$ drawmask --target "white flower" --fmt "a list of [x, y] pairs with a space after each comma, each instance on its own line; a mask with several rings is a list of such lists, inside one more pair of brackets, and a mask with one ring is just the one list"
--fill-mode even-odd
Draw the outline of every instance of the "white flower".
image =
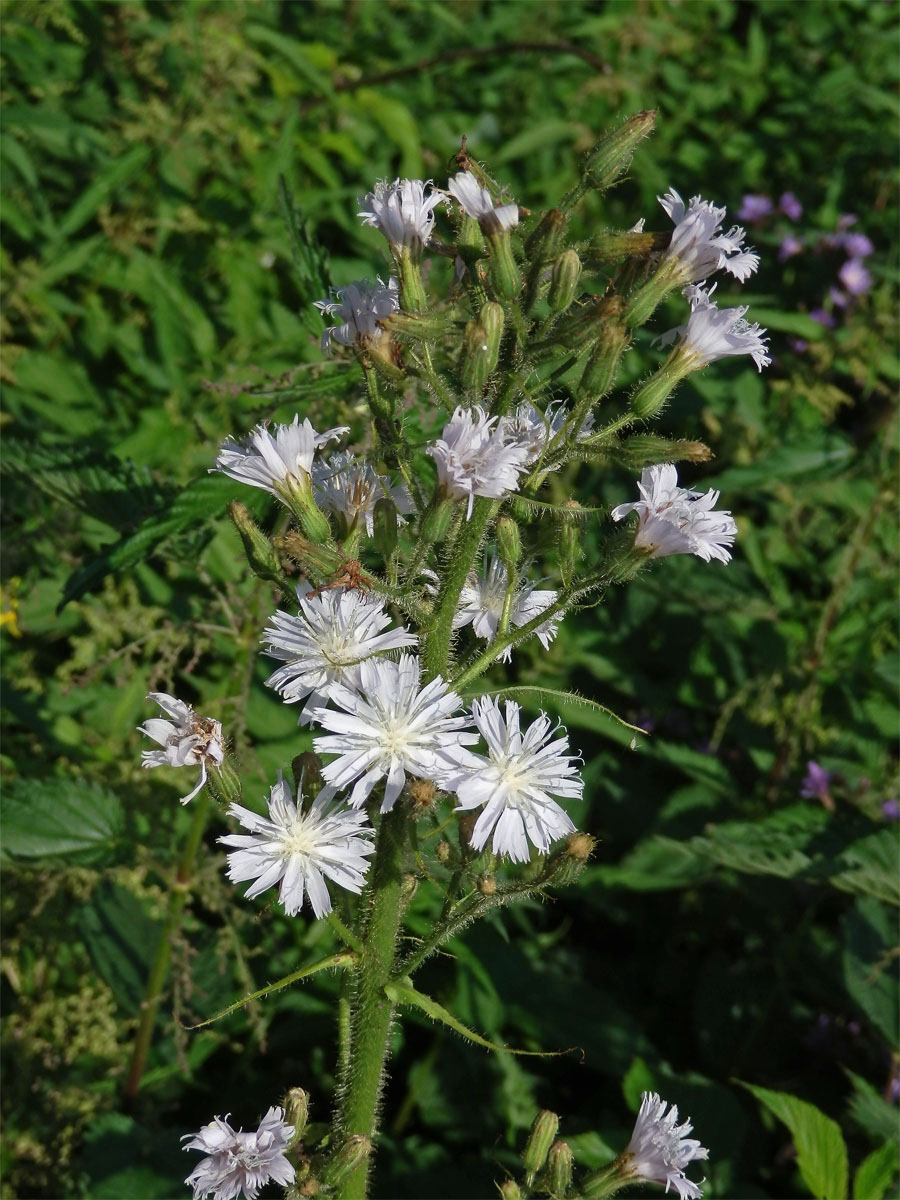
[[[508, 581], [507, 569], [498, 557], [492, 557], [483, 574], [471, 576], [461, 591], [459, 605], [453, 621], [454, 630], [471, 623], [477, 637], [490, 641], [495, 638], [504, 604]], [[556, 601], [558, 592], [548, 589], [538, 590], [526, 581], [520, 583], [513, 597], [510, 614], [510, 624], [517, 628], [527, 624]], [[558, 620], [550, 618], [535, 631], [546, 650], [557, 634]], [[512, 650], [508, 646], [501, 655], [501, 661], [510, 662]]]
[[221, 725], [217, 720], [196, 716], [191, 706], [167, 694], [151, 692], [147, 698], [157, 704], [172, 720], [167, 720], [159, 717], [148, 719], [138, 730], [163, 747], [162, 750], [142, 751], [142, 767], [152, 768], [164, 765], [177, 766], [200, 765], [201, 773], [197, 785], [185, 796], [181, 798], [181, 803], [186, 804], [200, 792], [207, 780], [207, 760], [217, 767], [223, 762], [225, 753]]
[[676, 1105], [666, 1114], [667, 1103], [656, 1094], [644, 1092], [631, 1140], [623, 1156], [622, 1170], [631, 1178], [638, 1178], [665, 1186], [667, 1193], [671, 1187], [677, 1191], [681, 1200], [701, 1200], [702, 1189], [685, 1177], [684, 1169], [690, 1162], [708, 1158], [709, 1151], [696, 1140], [686, 1137], [693, 1130], [690, 1122], [677, 1126], [678, 1110]]
[[[569, 413], [562, 404], [550, 404], [544, 413], [528, 400], [517, 406], [511, 415], [500, 417], [499, 425], [510, 442], [518, 443], [526, 452], [526, 464], [530, 466], [542, 456], [549, 445], [565, 426]], [[593, 429], [593, 414], [588, 414], [577, 433], [579, 438], [587, 436]]]
[[350, 284], [340, 289], [332, 289], [332, 295], [336, 296], [336, 300], [321, 300], [313, 303], [322, 313], [337, 316], [339, 324], [326, 329], [322, 337], [322, 349], [328, 352], [334, 340], [350, 347], [359, 342], [380, 340], [384, 333], [378, 322], [399, 310], [398, 285], [396, 278], [391, 277], [386, 285], [379, 277], [375, 286], [365, 280]]
[[467, 520], [471, 515], [475, 496], [498, 498], [517, 487], [520, 474], [527, 465], [527, 449], [517, 442], [508, 440], [507, 430], [497, 424], [497, 418], [489, 416], [477, 405], [471, 412], [457, 406], [450, 421], [444, 426], [441, 438], [426, 450], [435, 460], [439, 480], [450, 497], [468, 497]]
[[772, 361], [767, 352], [766, 330], [755, 323], [751, 324], [743, 318], [748, 306], [719, 310], [711, 296], [715, 289], [715, 285], [707, 292], [700, 287], [691, 286], [683, 290], [691, 305], [691, 313], [687, 326], [679, 326], [658, 338], [659, 344], [666, 345], [679, 335], [683, 338], [677, 349], [678, 354], [693, 371], [723, 357], [749, 354], [760, 371]]
[[462, 747], [477, 741], [466, 716], [454, 716], [463, 702], [438, 675], [420, 689], [419, 659], [403, 653], [397, 662], [383, 659], [369, 659], [361, 664], [355, 677], [356, 692], [338, 684], [331, 690], [331, 700], [342, 712], [323, 708], [313, 710], [312, 717], [332, 734], [314, 739], [315, 752], [340, 756], [323, 768], [324, 780], [336, 788], [343, 788], [356, 781], [348, 801], [356, 808], [364, 803], [380, 779], [387, 779], [381, 811], [390, 811], [405, 784], [407, 773], [417, 778], [438, 781], [446, 771], [461, 763], [467, 753]]
[[487, 234], [497, 233], [503, 229], [510, 229], [518, 225], [519, 213], [518, 205], [513, 203], [495, 207], [488, 189], [480, 185], [474, 175], [469, 172], [462, 172], [449, 180], [448, 189], [470, 218], [477, 220], [483, 232]]
[[413, 509], [409, 493], [403, 485], [392, 485], [389, 479], [379, 475], [366, 463], [355, 459], [348, 452], [339, 452], [331, 455], [327, 462], [319, 461], [313, 464], [312, 478], [319, 507], [344, 515], [350, 528], [362, 517], [369, 537], [373, 535], [375, 503], [382, 498], [390, 499], [400, 514], [409, 514]]
[[583, 783], [574, 764], [578, 760], [568, 753], [568, 740], [565, 736], [550, 742], [554, 730], [548, 717], [542, 713], [523, 734], [520, 729], [520, 706], [509, 699], [505, 703], [505, 718], [497, 700], [489, 696], [472, 703], [472, 718], [487, 743], [488, 757], [470, 753], [461, 771], [447, 777], [444, 784], [456, 791], [461, 810], [485, 806], [474, 827], [471, 840], [476, 850], [482, 849], [493, 831], [492, 850], [520, 862], [529, 861], [529, 839], [540, 853], [546, 853], [552, 842], [576, 829], [569, 816], [550, 796], [582, 799]]
[[242, 1195], [249, 1200], [254, 1200], [262, 1186], [271, 1180], [285, 1187], [294, 1181], [295, 1169], [285, 1156], [295, 1127], [285, 1123], [283, 1108], [270, 1107], [256, 1131], [251, 1133], [232, 1130], [227, 1118], [216, 1117], [196, 1134], [183, 1135], [182, 1141], [190, 1139], [182, 1149], [200, 1151], [206, 1154], [184, 1182], [193, 1188], [193, 1200], [200, 1200], [211, 1195], [216, 1200], [233, 1200]]
[[415, 645], [418, 638], [406, 628], [384, 631], [392, 622], [381, 601], [355, 590], [333, 589], [309, 597], [301, 586], [297, 591], [301, 613], [296, 617], [280, 610], [275, 613], [263, 635], [267, 654], [286, 663], [267, 680], [267, 685], [276, 689], [287, 703], [296, 703], [309, 697], [299, 717], [300, 724], [310, 724], [312, 710], [326, 703], [336, 685], [346, 682], [347, 673], [374, 654]]
[[743, 248], [744, 230], [736, 225], [727, 233], [721, 233], [721, 226], [726, 214], [726, 208], [719, 208], [697, 196], [691, 198], [687, 207], [680, 196], [674, 189], [657, 199], [675, 225], [670, 244], [663, 256], [664, 260], [676, 260], [684, 269], [684, 282], [691, 283], [705, 279], [718, 269], [725, 269], [742, 283], [758, 268], [759, 256], [752, 251]]
[[292, 488], [307, 490], [315, 453], [318, 448], [348, 432], [348, 427], [336, 427], [319, 434], [307, 418], [301, 423], [298, 414], [290, 425], [277, 425], [274, 437], [263, 424], [258, 425], [243, 442], [225, 441], [211, 471], [218, 471], [240, 482], [263, 489], [283, 500]]
[[424, 189], [431, 186], [431, 181], [397, 179], [391, 184], [381, 180], [376, 184], [374, 190], [358, 200], [363, 210], [357, 214], [365, 225], [376, 228], [384, 235], [393, 248], [406, 247], [419, 254], [429, 240], [435, 223], [434, 208], [444, 202], [444, 196], [432, 190], [426, 197]]
[[373, 853], [372, 830], [365, 813], [331, 803], [335, 789], [325, 787], [305, 813], [293, 800], [290, 789], [279, 773], [278, 782], [270, 788], [267, 819], [235, 803], [229, 805], [228, 814], [252, 832], [248, 835], [225, 835], [217, 841], [236, 849], [228, 855], [228, 876], [233, 883], [255, 879], [244, 895], [251, 899], [281, 881], [279, 897], [288, 916], [296, 915], [303, 904], [305, 890], [316, 917], [321, 918], [332, 910], [332, 902], [323, 875], [347, 890], [359, 894], [369, 865], [365, 856]]
[[659, 464], [644, 468], [638, 487], [641, 497], [639, 501], [619, 505], [611, 511], [612, 520], [619, 521], [633, 510], [640, 516], [634, 546], [651, 551], [650, 557], [659, 558], [681, 553], [695, 554], [708, 562], [714, 558], [726, 563], [732, 558], [729, 549], [737, 535], [737, 526], [729, 511], [712, 512], [720, 492], [711, 490], [704, 494], [678, 486], [676, 467], [672, 464]]

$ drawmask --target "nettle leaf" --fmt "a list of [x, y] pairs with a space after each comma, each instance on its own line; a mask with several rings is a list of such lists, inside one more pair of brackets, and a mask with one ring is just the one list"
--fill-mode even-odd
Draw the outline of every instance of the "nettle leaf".
[[66, 582], [59, 608], [97, 588], [106, 576], [118, 570], [133, 567], [149, 558], [167, 537], [188, 530], [193, 530], [210, 520], [222, 515], [228, 502], [238, 496], [257, 520], [268, 504], [268, 496], [257, 489], [247, 488], [224, 476], [211, 474], [194, 480], [166, 507], [146, 519], [134, 533], [126, 537], [74, 572]]
[[777, 1092], [753, 1085], [742, 1083], [752, 1094], [790, 1130], [797, 1152], [797, 1166], [804, 1181], [817, 1200], [845, 1200], [848, 1193], [849, 1166], [846, 1145], [839, 1125], [813, 1105], [787, 1093]]
[[782, 878], [793, 878], [809, 869], [813, 858], [806, 850], [807, 845], [824, 830], [828, 823], [828, 813], [823, 809], [805, 805], [796, 805], [755, 822], [730, 822], [711, 827], [706, 836], [692, 838], [686, 845], [687, 849], [701, 860], [750, 874], [771, 875]]
[[843, 965], [844, 982], [849, 993], [889, 1045], [893, 1045], [900, 1016], [900, 988], [896, 974], [897, 954], [896, 922], [891, 920], [886, 909], [874, 899], [868, 898], [860, 901], [840, 919], [844, 940]]
[[892, 829], [884, 829], [855, 842], [843, 852], [837, 864], [839, 869], [831, 878], [833, 885], [843, 890], [871, 896], [896, 906], [900, 906], [900, 877], [897, 872], [898, 840], [896, 832]]
[[51, 780], [16, 779], [7, 785], [0, 817], [3, 855], [16, 860], [36, 862], [50, 858], [65, 857], [67, 862], [83, 865], [99, 865], [109, 862], [114, 857], [123, 826], [122, 806], [117, 796], [97, 784], [88, 784], [75, 778]]
[[125, 888], [107, 881], [96, 892], [89, 903], [84, 905], [78, 914], [78, 928], [97, 973], [109, 987], [124, 1010], [135, 1015], [140, 1009], [162, 925], [150, 917], [142, 901]]
[[887, 1101], [872, 1084], [848, 1069], [843, 1069], [853, 1087], [853, 1094], [847, 1102], [847, 1114], [861, 1131], [870, 1137], [900, 1142], [900, 1131], [898, 1127], [896, 1107]]
[[889, 1141], [868, 1155], [859, 1166], [854, 1176], [853, 1187], [853, 1200], [883, 1200], [900, 1169], [900, 1152], [895, 1141]]

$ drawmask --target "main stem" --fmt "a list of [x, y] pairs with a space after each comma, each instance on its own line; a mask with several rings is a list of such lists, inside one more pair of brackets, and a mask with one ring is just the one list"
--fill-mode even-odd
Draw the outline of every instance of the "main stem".
[[[406, 836], [406, 815], [398, 806], [382, 817], [373, 868], [371, 907], [363, 933], [363, 947], [356, 970], [356, 984], [352, 1007], [350, 1053], [337, 1116], [337, 1126], [343, 1138], [355, 1135], [374, 1140], [378, 1122], [378, 1107], [384, 1081], [393, 1008], [384, 990], [392, 975], [402, 908], [402, 859]], [[341, 1200], [366, 1200], [370, 1159], [366, 1160], [341, 1182]]]
[[189, 893], [195, 858], [204, 832], [210, 801], [209, 791], [205, 787], [194, 803], [193, 819], [169, 896], [168, 909], [147, 983], [125, 1088], [126, 1099], [131, 1100], [136, 1096], [152, 1039], [157, 1014], [170, 961], [173, 937], [178, 927], [183, 909]]

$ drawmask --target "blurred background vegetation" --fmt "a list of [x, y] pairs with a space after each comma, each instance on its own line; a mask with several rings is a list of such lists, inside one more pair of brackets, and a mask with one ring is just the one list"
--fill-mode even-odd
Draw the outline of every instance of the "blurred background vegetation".
[[[205, 474], [220, 442], [270, 415], [334, 424], [360, 410], [355, 376], [321, 359], [313, 301], [325, 286], [388, 270], [383, 244], [356, 220], [356, 198], [381, 177], [444, 178], [460, 138], [535, 213], [573, 183], [581, 153], [624, 115], [658, 107], [657, 130], [615, 192], [583, 203], [577, 232], [667, 223], [654, 197], [670, 186], [743, 212], [763, 267], [738, 297], [771, 332], [775, 365], [764, 374], [727, 361], [685, 383], [660, 424], [664, 432], [706, 441], [716, 458], [681, 473], [688, 486], [719, 487], [741, 530], [729, 568], [674, 558], [563, 628], [550, 653], [517, 656], [518, 681], [579, 689], [651, 732], [635, 751], [620, 727], [576, 706], [559, 711], [585, 760], [588, 803], [573, 817], [601, 840], [583, 882], [549, 906], [512, 910], [474, 930], [466, 949], [429, 967], [428, 990], [489, 1037], [551, 1049], [577, 1040], [584, 1054], [542, 1061], [492, 1057], [414, 1020], [399, 1028], [377, 1185], [380, 1196], [489, 1197], [540, 1105], [556, 1110], [582, 1164], [624, 1145], [641, 1089], [652, 1086], [690, 1115], [709, 1156], [709, 1197], [808, 1196], [788, 1133], [737, 1081], [796, 1094], [841, 1124], [861, 1200], [890, 1193], [897, 1135], [896, 389], [897, 177], [897, 12], [891, 3], [646, 2], [133, 2], [10, 0], [3, 4], [3, 427], [4, 875], [4, 1197], [164, 1197], [185, 1195], [178, 1137], [227, 1109], [245, 1126], [297, 1083], [313, 1092], [314, 1120], [329, 1118], [335, 982], [297, 987], [194, 1035], [181, 1028], [328, 948], [329, 930], [235, 900], [210, 829], [183, 924], [173, 932], [173, 965], [142, 1090], [127, 1109], [121, 1098], [130, 1045], [173, 869], [190, 817], [177, 805], [178, 783], [140, 772], [138, 724], [148, 716], [147, 690], [168, 689], [224, 722], [239, 751], [250, 796], [307, 744], [291, 710], [265, 689], [257, 642], [275, 596], [247, 573], [223, 505], [240, 487]], [[633, 472], [617, 469], [556, 478], [559, 497], [600, 505], [632, 498]], [[295, 264], [279, 210], [280, 174], [302, 210], [311, 249]], [[659, 360], [649, 338], [680, 319], [677, 301], [626, 357], [625, 384]], [[829, 774], [807, 779], [810, 759]]]

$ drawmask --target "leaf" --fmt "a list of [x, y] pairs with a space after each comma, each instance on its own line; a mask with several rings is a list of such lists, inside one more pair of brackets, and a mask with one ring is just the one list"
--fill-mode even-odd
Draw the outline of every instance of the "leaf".
[[844, 1067], [845, 1072], [853, 1087], [853, 1094], [848, 1101], [847, 1110], [849, 1116], [862, 1132], [871, 1138], [900, 1141], [896, 1107], [888, 1102], [871, 1083]]
[[803, 1179], [817, 1200], [846, 1200], [848, 1185], [848, 1159], [846, 1146], [839, 1125], [813, 1105], [787, 1093], [777, 1092], [750, 1084], [742, 1083], [762, 1104], [789, 1128], [797, 1151], [797, 1165]]
[[456, 1018], [445, 1008], [431, 998], [415, 989], [408, 979], [388, 983], [385, 987], [385, 993], [392, 1003], [417, 1008], [423, 1012], [433, 1020], [439, 1021], [470, 1042], [496, 1052], [525, 1056], [548, 1057], [564, 1055], [571, 1051], [567, 1050], [549, 1052], [520, 1050], [514, 1049], [492, 1042], [471, 1030]]
[[573, 692], [539, 685], [517, 685], [506, 688], [487, 690], [476, 693], [466, 693], [466, 699], [489, 695], [501, 698], [515, 699], [519, 696], [532, 699], [540, 705], [544, 695], [564, 704], [574, 705], [598, 712], [611, 719], [633, 732], [647, 737], [647, 731], [626, 721], [604, 705]]
[[93, 217], [100, 206], [141, 172], [153, 152], [148, 144], [133, 147], [121, 157], [112, 162], [82, 193], [59, 223], [54, 236], [54, 242], [63, 241]]
[[356, 956], [350, 951], [341, 951], [310, 966], [302, 968], [242, 998], [210, 1017], [194, 1025], [181, 1025], [185, 1030], [195, 1030], [211, 1024], [254, 1001], [275, 992], [279, 991], [293, 983], [324, 970], [347, 967], [353, 964]]
[[868, 1155], [857, 1168], [853, 1183], [853, 1200], [883, 1200], [898, 1171], [898, 1145], [890, 1140]]
[[87, 784], [75, 778], [50, 780], [17, 779], [7, 784], [0, 819], [3, 853], [15, 859], [36, 860], [65, 856], [68, 862], [91, 865], [109, 861], [114, 852], [123, 827], [122, 807], [117, 796], [96, 784]]
[[832, 884], [842, 890], [875, 897], [895, 906], [900, 906], [900, 876], [897, 871], [898, 845], [897, 835], [894, 829], [884, 829], [856, 841], [842, 853], [837, 863], [838, 870], [831, 878]]
[[893, 1046], [900, 1017], [900, 986], [897, 979], [898, 952], [895, 921], [889, 919], [888, 912], [876, 899], [861, 899], [840, 919], [844, 939], [843, 964], [844, 981], [850, 995], [889, 1044]]
[[97, 973], [110, 988], [121, 1006], [130, 1014], [136, 1014], [140, 1009], [162, 926], [150, 917], [141, 901], [125, 888], [106, 881], [78, 913], [78, 928]]
[[226, 504], [240, 492], [241, 499], [256, 518], [267, 504], [264, 494], [244, 487], [223, 475], [201, 476], [187, 486], [168, 507], [147, 518], [134, 534], [124, 538], [72, 574], [66, 582], [58, 612], [68, 603], [95, 589], [106, 576], [117, 570], [134, 566], [150, 557], [164, 539], [175, 533], [194, 528], [223, 512]]
[[566, 1136], [565, 1140], [571, 1149], [575, 1159], [579, 1164], [591, 1170], [597, 1170], [610, 1164], [617, 1157], [618, 1151], [609, 1146], [598, 1132], [591, 1131], [584, 1133]]

